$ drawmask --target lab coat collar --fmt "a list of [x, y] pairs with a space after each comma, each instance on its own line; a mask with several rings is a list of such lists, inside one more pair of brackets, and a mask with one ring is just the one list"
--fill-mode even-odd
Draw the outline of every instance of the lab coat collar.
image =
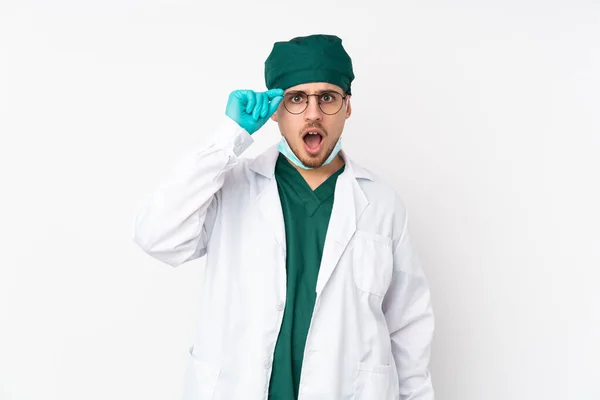
[[[369, 204], [368, 199], [358, 183], [358, 179], [374, 180], [372, 174], [351, 160], [343, 150], [339, 154], [344, 158], [346, 165], [344, 171], [338, 178], [334, 194], [335, 198], [329, 225], [324, 245], [322, 259], [316, 287], [317, 301], [334, 271], [342, 254], [348, 245], [357, 228], [357, 222]], [[284, 222], [276, 180], [272, 179], [274, 175], [275, 166], [279, 153], [277, 146], [273, 146], [254, 159], [249, 166], [252, 170], [270, 179], [263, 192], [259, 195], [258, 204], [264, 219], [270, 225], [276, 239], [285, 254], [286, 250], [285, 229]]]
[[[253, 159], [250, 164], [250, 168], [254, 171], [270, 179], [274, 178], [274, 174], [276, 162], [279, 155], [279, 151], [277, 145], [274, 145]], [[362, 167], [351, 159], [343, 149], [340, 152], [341, 157], [344, 159], [346, 167], [344, 173], [351, 175], [358, 179], [363, 179], [374, 180], [372, 173]]]

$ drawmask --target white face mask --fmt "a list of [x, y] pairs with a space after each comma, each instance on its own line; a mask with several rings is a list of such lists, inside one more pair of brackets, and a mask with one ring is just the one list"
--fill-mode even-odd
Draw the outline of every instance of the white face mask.
[[[278, 146], [278, 150], [287, 158], [293, 163], [297, 166], [301, 168], [307, 170], [311, 170], [315, 168], [305, 166], [297, 157], [291, 148], [283, 135], [282, 136]], [[322, 165], [323, 166], [329, 164], [335, 157], [341, 149], [341, 135], [330, 155], [327, 159]]]

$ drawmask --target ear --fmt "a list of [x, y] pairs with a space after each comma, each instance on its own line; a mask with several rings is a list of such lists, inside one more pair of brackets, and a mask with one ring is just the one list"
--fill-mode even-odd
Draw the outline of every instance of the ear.
[[352, 110], [350, 99], [351, 97], [352, 96], [348, 95], [346, 100], [347, 104], [346, 115], [346, 119], [347, 119], [351, 116]]
[[276, 122], [278, 121], [277, 118], [277, 111], [271, 115], [270, 119]]

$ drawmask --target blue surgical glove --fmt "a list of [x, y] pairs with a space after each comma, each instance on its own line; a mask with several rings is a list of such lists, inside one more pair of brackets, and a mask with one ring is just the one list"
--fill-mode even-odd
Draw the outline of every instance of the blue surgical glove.
[[251, 90], [236, 90], [230, 93], [226, 110], [226, 115], [232, 119], [237, 123], [251, 135], [262, 127], [271, 116], [277, 109], [283, 98], [284, 89], [272, 89], [265, 92], [255, 92]]

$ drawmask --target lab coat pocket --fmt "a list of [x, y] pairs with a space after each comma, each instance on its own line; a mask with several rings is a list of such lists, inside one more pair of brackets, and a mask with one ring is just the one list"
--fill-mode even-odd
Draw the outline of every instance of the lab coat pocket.
[[362, 231], [356, 231], [352, 241], [353, 254], [352, 257], [354, 281], [357, 287], [361, 290], [381, 297], [385, 295], [391, 279], [393, 265], [392, 242], [390, 238], [378, 234]]
[[398, 398], [393, 388], [392, 372], [394, 374], [394, 369], [393, 365], [383, 365], [377, 364], [373, 365], [359, 362], [356, 375], [354, 400], [392, 400]]
[[189, 348], [183, 400], [208, 400], [213, 398], [218, 377], [220, 372], [218, 367], [210, 363], [198, 359], [194, 354], [194, 345]]

